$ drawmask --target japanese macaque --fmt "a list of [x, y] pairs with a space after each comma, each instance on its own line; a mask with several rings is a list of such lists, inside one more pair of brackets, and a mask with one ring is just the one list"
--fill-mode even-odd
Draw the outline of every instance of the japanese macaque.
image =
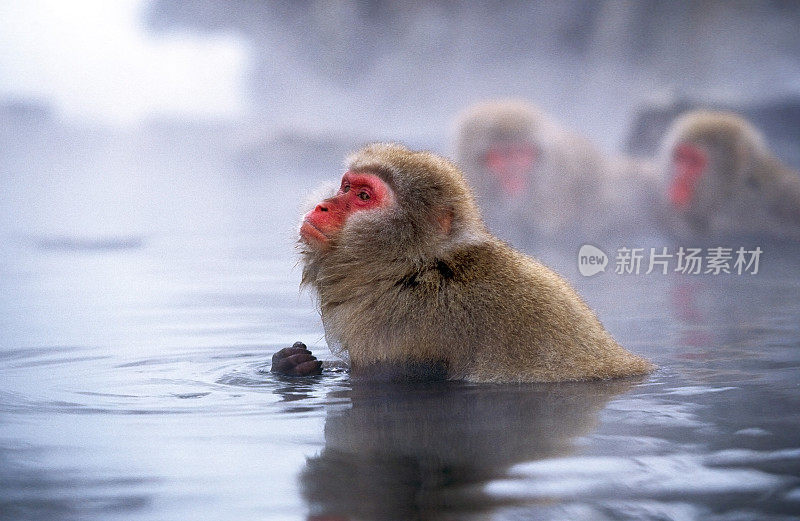
[[[471, 191], [458, 168], [446, 159], [424, 152], [414, 152], [395, 144], [372, 144], [351, 156], [338, 192], [304, 215], [300, 229], [303, 269], [302, 282], [316, 291], [329, 347], [346, 352], [353, 376], [423, 379], [442, 378], [480, 382], [558, 381], [613, 378], [648, 373], [654, 366], [619, 346], [576, 292], [557, 274], [490, 235], [481, 219]], [[284, 375], [318, 371], [309, 358], [299, 357], [297, 363], [280, 364], [297, 353], [287, 353], [275, 360]]]
[[592, 143], [561, 128], [530, 103], [514, 100], [496, 100], [477, 104], [469, 108], [458, 118], [455, 148], [456, 160], [475, 189], [477, 197], [487, 216], [487, 221], [493, 230], [519, 229], [521, 234], [551, 240], [568, 234], [582, 240], [627, 233], [642, 227], [641, 216], [648, 214], [657, 198], [656, 168], [648, 163], [624, 157], [609, 157], [600, 152]]
[[771, 154], [758, 131], [744, 119], [732, 113], [703, 111], [694, 111], [677, 118], [664, 140], [662, 152], [669, 183], [666, 191], [670, 209], [678, 218], [675, 225], [679, 234], [684, 227], [693, 235], [713, 236], [717, 235], [786, 237], [800, 239], [800, 175], [783, 165]]

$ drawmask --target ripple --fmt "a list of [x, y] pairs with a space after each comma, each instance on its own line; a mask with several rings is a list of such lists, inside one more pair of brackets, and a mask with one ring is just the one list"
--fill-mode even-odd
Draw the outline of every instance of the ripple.
[[42, 237], [35, 240], [35, 246], [39, 249], [43, 250], [64, 251], [98, 251], [129, 250], [142, 248], [145, 244], [145, 240], [143, 236], [117, 236], [95, 237], [55, 236], [49, 237]]
[[682, 396], [691, 396], [722, 392], [737, 389], [737, 387], [717, 387], [695, 386], [685, 386], [668, 390], [663, 394]]
[[269, 371], [270, 365], [259, 361], [258, 363], [250, 364], [240, 369], [236, 369], [225, 374], [218, 378], [215, 382], [222, 385], [251, 388], [254, 387], [262, 387], [274, 385], [275, 381], [275, 376]]
[[511, 479], [494, 481], [489, 484], [490, 492], [500, 497], [528, 500], [579, 495], [583, 497], [611, 496], [620, 498], [700, 496], [714, 494], [757, 494], [790, 484], [795, 479], [750, 468], [736, 468], [731, 465], [744, 465], [753, 462], [800, 458], [800, 449], [769, 452], [745, 451], [725, 451], [709, 455], [679, 454], [630, 458], [602, 457], [575, 457], [518, 464], [509, 471]]
[[98, 355], [94, 356], [72, 357], [65, 357], [46, 360], [38, 360], [23, 362], [25, 363], [12, 364], [11, 367], [18, 368], [69, 364], [73, 363], [103, 360], [111, 358], [110, 356], [104, 355]]
[[173, 394], [173, 396], [174, 396], [181, 399], [196, 399], [201, 398], [207, 396], [211, 394], [210, 392], [199, 392], [195, 393]]
[[15, 360], [22, 359], [37, 358], [59, 354], [64, 354], [68, 353], [72, 354], [88, 349], [82, 346], [40, 346], [42, 347], [28, 348], [7, 349], [0, 350], [0, 360]]

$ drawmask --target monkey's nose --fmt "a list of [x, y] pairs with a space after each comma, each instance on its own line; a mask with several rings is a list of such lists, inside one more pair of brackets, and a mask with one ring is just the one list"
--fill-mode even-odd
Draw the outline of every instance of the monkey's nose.
[[316, 206], [315, 211], [321, 211], [325, 212], [329, 211], [329, 210], [328, 206], [323, 203], [321, 203]]

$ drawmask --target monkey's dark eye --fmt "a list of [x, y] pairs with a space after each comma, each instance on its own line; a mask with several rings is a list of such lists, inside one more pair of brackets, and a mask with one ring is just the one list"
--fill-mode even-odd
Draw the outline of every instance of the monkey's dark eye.
[[349, 192], [350, 189], [350, 185], [344, 185], [342, 188], [342, 192], [345, 193]]
[[366, 192], [360, 192], [358, 195], [359, 198], [364, 201], [369, 200], [370, 198], [369, 194]]

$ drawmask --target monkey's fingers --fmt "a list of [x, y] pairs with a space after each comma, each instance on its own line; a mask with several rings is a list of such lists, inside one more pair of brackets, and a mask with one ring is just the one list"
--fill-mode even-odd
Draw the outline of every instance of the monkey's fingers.
[[297, 365], [294, 369], [296, 376], [303, 376], [318, 375], [322, 373], [322, 362], [318, 360], [314, 359]]
[[272, 371], [284, 373], [291, 374], [296, 366], [316, 358], [309, 352], [294, 352], [296, 353], [291, 353], [287, 356], [277, 357], [273, 357]]
[[303, 343], [297, 342], [291, 347], [282, 349], [275, 353], [272, 358], [272, 363], [271, 372], [289, 376], [303, 376], [317, 374], [321, 373], [322, 362], [318, 361], [306, 347]]
[[317, 360], [313, 355], [300, 353], [281, 360], [273, 364], [271, 371], [281, 374], [291, 376], [303, 376], [321, 373], [322, 362]]
[[296, 354], [309, 354], [312, 352], [307, 349], [305, 345], [301, 344], [301, 347], [297, 347], [299, 342], [291, 347], [284, 348], [275, 353], [272, 358], [273, 363], [281, 359], [284, 359]]

